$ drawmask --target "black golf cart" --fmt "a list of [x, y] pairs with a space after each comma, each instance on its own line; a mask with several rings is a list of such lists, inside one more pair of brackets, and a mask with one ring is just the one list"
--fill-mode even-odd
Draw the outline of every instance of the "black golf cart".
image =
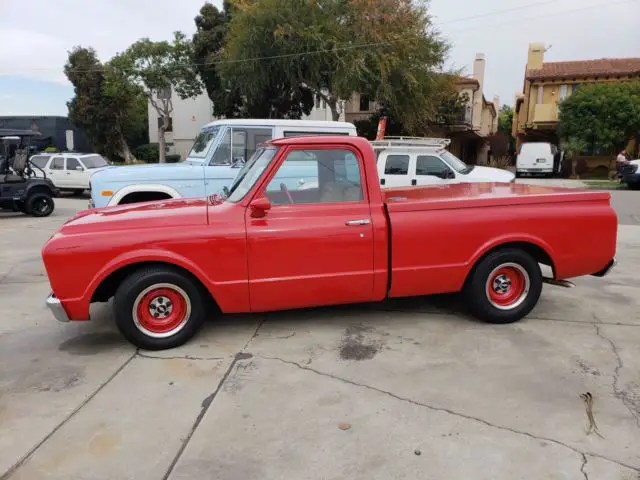
[[31, 139], [40, 135], [39, 132], [27, 130], [0, 129], [0, 209], [19, 211], [35, 217], [46, 217], [54, 211], [54, 204], [53, 197], [58, 194], [58, 190], [50, 179], [46, 178], [45, 172], [28, 161], [31, 151]]

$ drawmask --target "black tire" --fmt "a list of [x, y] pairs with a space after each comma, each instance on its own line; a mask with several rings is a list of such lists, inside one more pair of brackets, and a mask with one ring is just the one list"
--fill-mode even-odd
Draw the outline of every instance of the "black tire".
[[26, 214], [36, 217], [45, 217], [50, 215], [55, 210], [55, 204], [51, 195], [44, 192], [36, 192], [29, 195], [25, 203], [24, 209]]
[[640, 190], [640, 182], [637, 182], [633, 183], [628, 183], [628, 186], [629, 190]]
[[[466, 282], [463, 294], [472, 314], [479, 319], [491, 323], [503, 324], [515, 322], [526, 316], [536, 306], [542, 290], [542, 276], [539, 264], [531, 255], [521, 249], [513, 248], [505, 248], [492, 252], [480, 260], [475, 266]], [[505, 278], [510, 279], [510, 284], [514, 291], [507, 291], [503, 293], [494, 291], [506, 287]], [[490, 282], [493, 277], [496, 283]], [[515, 295], [510, 302], [511, 295]]]
[[[202, 287], [189, 276], [173, 268], [160, 266], [144, 268], [133, 273], [122, 282], [115, 293], [114, 302], [114, 311], [117, 327], [124, 336], [137, 347], [148, 350], [160, 350], [174, 348], [183, 344], [193, 337], [204, 323], [207, 310], [207, 300]], [[177, 296], [186, 296], [189, 306], [189, 313], [181, 317], [182, 323], [169, 332], [160, 333], [147, 330], [143, 318], [134, 318], [134, 310], [138, 300], [138, 305], [146, 303], [149, 296], [153, 296], [153, 291], [159, 292], [161, 288], [173, 290]], [[153, 286], [161, 286], [144, 295], [142, 294]]]

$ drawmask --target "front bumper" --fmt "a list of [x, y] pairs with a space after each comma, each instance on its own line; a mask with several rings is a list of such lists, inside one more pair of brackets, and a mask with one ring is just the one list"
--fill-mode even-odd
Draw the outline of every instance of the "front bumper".
[[58, 299], [52, 292], [46, 300], [46, 304], [53, 314], [56, 319], [61, 322], [69, 322], [70, 320], [59, 299]]
[[598, 277], [603, 277], [609, 274], [612, 269], [617, 265], [617, 262], [614, 257], [604, 269], [591, 275]]

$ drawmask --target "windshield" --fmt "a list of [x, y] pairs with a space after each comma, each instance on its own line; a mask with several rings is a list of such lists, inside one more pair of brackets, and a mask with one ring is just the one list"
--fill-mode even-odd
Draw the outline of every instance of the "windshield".
[[443, 160], [454, 170], [459, 173], [468, 173], [473, 167], [466, 164], [448, 151], [444, 150], [440, 155]]
[[82, 162], [87, 169], [93, 169], [108, 166], [108, 162], [100, 155], [89, 155], [91, 156], [81, 157]]
[[198, 135], [195, 140], [192, 148], [188, 156], [188, 157], [193, 158], [206, 158], [207, 155], [214, 141], [220, 130], [220, 127], [210, 127], [202, 130]]
[[278, 148], [270, 147], [259, 148], [249, 160], [247, 161], [239, 172], [230, 189], [227, 196], [227, 200], [234, 203], [242, 200], [245, 196], [258, 180], [264, 170], [275, 156]]

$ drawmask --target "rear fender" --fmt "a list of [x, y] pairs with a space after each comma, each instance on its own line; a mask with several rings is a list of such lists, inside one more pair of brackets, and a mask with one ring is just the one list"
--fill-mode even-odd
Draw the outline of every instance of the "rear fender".
[[506, 235], [492, 239], [480, 247], [474, 254], [470, 260], [467, 269], [466, 275], [468, 275], [473, 268], [482, 257], [492, 250], [508, 244], [519, 243], [525, 243], [535, 245], [544, 251], [551, 260], [552, 264], [551, 266], [555, 273], [555, 257], [554, 252], [548, 243], [537, 237], [525, 234], [517, 234], [515, 235]]

